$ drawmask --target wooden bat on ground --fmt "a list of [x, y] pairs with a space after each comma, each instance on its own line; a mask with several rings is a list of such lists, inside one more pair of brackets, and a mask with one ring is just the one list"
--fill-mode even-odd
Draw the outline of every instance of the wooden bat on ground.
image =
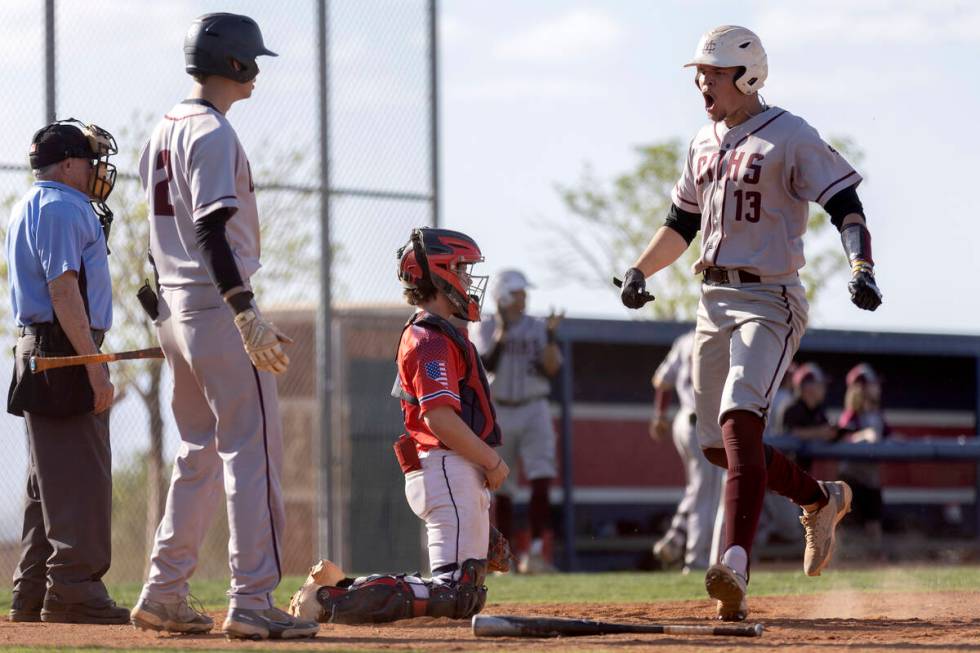
[[533, 637], [537, 638], [583, 636], [622, 633], [647, 633], [651, 634], [756, 637], [763, 635], [764, 628], [763, 624], [701, 625], [646, 624], [631, 624], [560, 618], [503, 616], [497, 616], [476, 614], [472, 619], [473, 634], [478, 637]]
[[79, 365], [107, 363], [122, 360], [140, 359], [163, 358], [164, 354], [160, 347], [112, 353], [53, 357], [43, 357], [31, 356], [29, 364], [32, 373], [38, 373], [50, 369]]

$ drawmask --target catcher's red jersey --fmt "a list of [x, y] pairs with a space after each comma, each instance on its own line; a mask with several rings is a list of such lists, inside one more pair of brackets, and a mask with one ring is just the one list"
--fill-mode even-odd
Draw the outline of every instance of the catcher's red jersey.
[[[429, 429], [422, 418], [427, 411], [439, 406], [451, 406], [476, 435], [492, 446], [499, 445], [500, 437], [482, 366], [465, 332], [454, 328], [446, 321], [421, 312], [403, 331], [397, 356], [398, 376], [406, 433], [415, 440], [420, 451], [441, 447], [441, 442]], [[460, 340], [459, 344], [441, 328], [450, 329]], [[468, 367], [463, 348], [469, 352], [471, 362]]]

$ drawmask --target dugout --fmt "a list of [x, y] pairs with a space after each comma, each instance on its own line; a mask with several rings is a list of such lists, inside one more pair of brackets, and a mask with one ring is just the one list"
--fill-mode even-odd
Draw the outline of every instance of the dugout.
[[[642, 564], [652, 542], [664, 531], [685, 483], [679, 460], [671, 442], [653, 443], [646, 433], [653, 394], [649, 379], [675, 339], [693, 325], [664, 322], [568, 319], [560, 332], [568, 365], [553, 392], [562, 448], [562, 468], [573, 470], [552, 496], [557, 522], [561, 524], [557, 559], [570, 569], [626, 569]], [[843, 402], [845, 373], [857, 362], [869, 362], [883, 377], [885, 415], [895, 431], [915, 442], [927, 438], [954, 441], [977, 434], [977, 407], [980, 403], [980, 337], [938, 334], [888, 333], [810, 329], [803, 339], [796, 360], [817, 362], [829, 376], [827, 404], [833, 420]], [[978, 527], [976, 507], [977, 461], [971, 459], [882, 462], [883, 490], [887, 520], [899, 528], [952, 537], [973, 537]], [[817, 464], [816, 474], [831, 477], [836, 463], [827, 457]]]

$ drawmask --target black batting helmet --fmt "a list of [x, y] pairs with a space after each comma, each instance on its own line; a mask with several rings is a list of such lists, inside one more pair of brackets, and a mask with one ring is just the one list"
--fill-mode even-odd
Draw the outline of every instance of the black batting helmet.
[[[266, 48], [257, 22], [247, 16], [229, 13], [212, 13], [201, 16], [194, 21], [186, 34], [184, 43], [185, 71], [193, 75], [217, 75], [242, 83], [252, 81], [259, 72], [255, 59], [260, 55], [279, 56]], [[236, 71], [233, 60], [238, 62], [242, 69]]]

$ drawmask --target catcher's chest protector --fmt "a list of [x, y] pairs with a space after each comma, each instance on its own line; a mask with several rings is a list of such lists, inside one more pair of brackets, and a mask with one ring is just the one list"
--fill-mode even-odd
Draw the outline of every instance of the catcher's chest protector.
[[[484, 367], [472, 344], [447, 320], [424, 311], [415, 314], [404, 327], [403, 332], [414, 325], [441, 333], [449, 338], [459, 350], [465, 362], [465, 379], [460, 385], [461, 418], [476, 435], [493, 447], [501, 443], [501, 432], [496, 420], [495, 412], [490, 396], [490, 390]], [[411, 395], [404, 390], [397, 376], [391, 395], [411, 404], [418, 405], [418, 398]]]

